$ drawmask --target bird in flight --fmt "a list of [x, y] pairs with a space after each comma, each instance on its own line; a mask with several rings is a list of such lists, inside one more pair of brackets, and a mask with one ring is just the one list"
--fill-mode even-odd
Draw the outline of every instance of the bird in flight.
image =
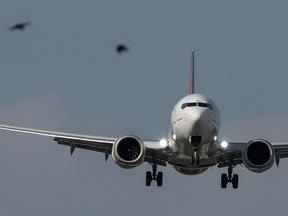
[[21, 23], [17, 23], [11, 26], [9, 29], [11, 32], [18, 31], [22, 31], [26, 30], [26, 29], [30, 24], [31, 26], [31, 22], [19, 22]]
[[116, 47], [116, 52], [119, 54], [125, 53], [129, 51], [129, 48], [124, 44], [118, 44]]

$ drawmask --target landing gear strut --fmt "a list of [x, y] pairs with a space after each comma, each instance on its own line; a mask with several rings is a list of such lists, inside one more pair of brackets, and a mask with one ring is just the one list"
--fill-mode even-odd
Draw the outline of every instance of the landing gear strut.
[[200, 163], [200, 161], [199, 152], [197, 150], [195, 150], [192, 157], [192, 165], [197, 165], [197, 167]]
[[221, 174], [221, 188], [225, 189], [226, 188], [227, 188], [228, 183], [231, 183], [234, 189], [237, 189], [238, 187], [239, 182], [239, 178], [238, 174], [233, 174], [233, 166], [231, 165], [229, 165], [228, 170], [228, 174], [225, 173]]
[[154, 179], [156, 182], [158, 187], [161, 187], [163, 184], [163, 172], [157, 172], [157, 165], [158, 164], [154, 163], [152, 165], [152, 173], [151, 171], [147, 171], [146, 174], [146, 186], [151, 186], [151, 183]]

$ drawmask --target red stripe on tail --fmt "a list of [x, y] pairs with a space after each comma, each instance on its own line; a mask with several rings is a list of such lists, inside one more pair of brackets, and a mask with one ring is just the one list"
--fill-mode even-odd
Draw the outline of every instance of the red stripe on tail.
[[191, 60], [191, 67], [190, 71], [191, 70], [189, 74], [190, 74], [190, 76], [188, 86], [188, 94], [194, 94], [195, 92], [195, 50], [192, 51]]

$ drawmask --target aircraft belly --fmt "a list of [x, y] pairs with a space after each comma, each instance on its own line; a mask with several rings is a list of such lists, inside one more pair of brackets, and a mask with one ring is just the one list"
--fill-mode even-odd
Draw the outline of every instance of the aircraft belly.
[[179, 143], [175, 143], [177, 151], [177, 157], [182, 158], [189, 158], [191, 161], [191, 158], [194, 154], [194, 152], [196, 149], [199, 155], [200, 159], [203, 158], [208, 158], [209, 147], [210, 145], [209, 143], [205, 144], [200, 144], [197, 148], [189, 143], [181, 143], [177, 142]]
[[175, 168], [174, 166], [175, 170], [182, 174], [187, 175], [198, 175], [203, 173], [209, 168], [186, 168], [175, 166]]
[[193, 163], [193, 146], [189, 145], [190, 144], [178, 143], [174, 145], [177, 145], [177, 149], [178, 151], [174, 153], [174, 154], [170, 159], [169, 163], [172, 165], [179, 167], [177, 168], [181, 167], [187, 169], [204, 169], [213, 166], [217, 164], [215, 160], [215, 158], [211, 157], [208, 156], [208, 152], [210, 144], [202, 144], [198, 150], [199, 154], [199, 164]]

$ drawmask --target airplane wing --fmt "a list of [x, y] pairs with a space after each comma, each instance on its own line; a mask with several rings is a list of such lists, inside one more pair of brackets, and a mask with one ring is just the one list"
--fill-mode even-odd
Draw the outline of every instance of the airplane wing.
[[[54, 141], [61, 145], [65, 145], [70, 147], [71, 156], [76, 148], [77, 148], [99, 152], [104, 153], [107, 159], [110, 154], [111, 154], [113, 145], [119, 137], [107, 137], [97, 136], [83, 135], [71, 133], [67, 133], [34, 129], [31, 128], [17, 127], [9, 125], [0, 124], [0, 130], [30, 134], [39, 135], [41, 136], [52, 137]], [[145, 161], [150, 162], [155, 162], [160, 165], [166, 166], [166, 163], [168, 159], [167, 155], [165, 153], [165, 149], [160, 145], [159, 141], [144, 141], [144, 144], [146, 152], [145, 157]]]
[[[227, 148], [222, 151], [219, 155], [217, 159], [218, 163], [218, 167], [225, 167], [230, 165], [231, 164], [235, 165], [244, 163], [243, 162], [242, 155], [243, 154], [243, 150], [248, 144], [248, 142], [230, 142]], [[288, 158], [288, 143], [271, 143], [273, 151], [274, 151], [275, 162], [278, 168], [280, 161], [280, 159]]]

